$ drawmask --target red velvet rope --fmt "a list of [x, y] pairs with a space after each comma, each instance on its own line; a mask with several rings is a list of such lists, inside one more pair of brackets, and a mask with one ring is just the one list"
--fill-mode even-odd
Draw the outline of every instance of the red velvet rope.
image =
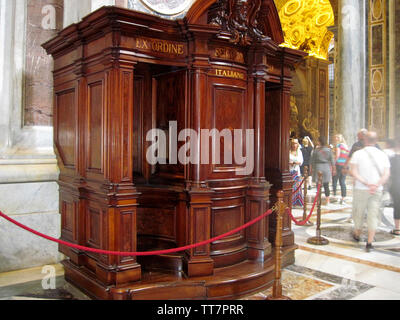
[[208, 240], [203, 241], [195, 244], [189, 245], [182, 247], [164, 250], [145, 252], [124, 252], [110, 251], [86, 247], [67, 242], [62, 240], [58, 239], [45, 235], [22, 224], [14, 220], [6, 215], [0, 211], [0, 217], [5, 219], [19, 227], [38, 236], [48, 240], [54, 242], [73, 248], [85, 251], [108, 255], [129, 256], [144, 256], [159, 255], [178, 252], [195, 248], [196, 247], [202, 246], [229, 236], [247, 228], [268, 216], [273, 212], [272, 209], [270, 209], [262, 215], [247, 223], [231, 231], [221, 235]]
[[321, 188], [321, 184], [319, 184], [317, 188], [317, 191], [312, 208], [309, 214], [305, 220], [301, 221], [296, 220], [294, 216], [293, 216], [289, 207], [287, 210], [287, 211], [293, 222], [297, 225], [303, 226], [304, 225], [308, 222], [311, 217], [315, 207], [317, 200], [318, 199]]

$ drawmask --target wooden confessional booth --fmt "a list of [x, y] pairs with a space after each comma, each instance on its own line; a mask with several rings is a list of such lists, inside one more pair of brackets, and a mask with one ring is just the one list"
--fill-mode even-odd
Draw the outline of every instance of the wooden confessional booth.
[[[288, 169], [291, 72], [304, 53], [278, 46], [284, 40], [277, 11], [272, 0], [197, 0], [183, 19], [173, 21], [119, 7], [104, 7], [87, 16], [80, 23], [69, 26], [43, 46], [54, 59], [54, 138], [61, 173], [59, 180], [63, 240], [84, 246], [106, 250], [130, 252], [149, 251], [178, 247], [203, 241], [232, 230], [262, 214], [275, 202], [276, 191], [284, 189], [285, 201], [289, 203], [292, 182]], [[271, 252], [275, 237], [275, 215], [245, 230], [216, 242], [179, 253], [145, 257], [124, 257], [89, 253], [60, 245], [59, 250], [68, 257], [63, 263], [66, 279], [95, 299], [218, 299], [235, 298], [270, 287], [274, 278], [274, 266]], [[197, 132], [201, 129], [254, 129], [254, 172], [246, 176], [236, 174], [237, 165], [173, 164], [150, 165], [146, 159], [147, 150], [151, 144], [146, 138], [148, 131], [153, 128], [169, 131], [169, 121], [177, 121], [177, 129], [190, 128]], [[289, 217], [285, 217], [283, 236], [283, 265], [294, 263], [295, 245]]]

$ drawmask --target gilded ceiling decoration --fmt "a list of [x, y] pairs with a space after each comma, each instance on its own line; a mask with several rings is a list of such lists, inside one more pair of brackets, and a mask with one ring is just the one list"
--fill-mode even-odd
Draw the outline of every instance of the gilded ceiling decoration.
[[303, 50], [313, 56], [324, 59], [328, 59], [328, 48], [334, 34], [328, 30], [327, 27], [334, 25], [334, 14], [329, 0], [289, 0], [282, 7], [282, 1], [275, 0], [280, 7], [279, 14], [284, 34], [285, 42], [282, 46]]

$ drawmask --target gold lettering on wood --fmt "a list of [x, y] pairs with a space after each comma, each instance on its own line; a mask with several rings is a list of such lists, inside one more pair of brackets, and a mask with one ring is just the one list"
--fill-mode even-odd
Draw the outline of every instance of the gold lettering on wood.
[[244, 63], [244, 58], [243, 53], [242, 53], [237, 50], [229, 48], [217, 47], [214, 52], [214, 56], [217, 58], [232, 60], [240, 63]]
[[243, 80], [245, 79], [245, 74], [241, 72], [231, 70], [221, 69], [216, 69], [215, 71], [215, 75], [218, 76], [226, 77], [231, 78]]
[[177, 55], [184, 55], [185, 53], [185, 49], [184, 44], [180, 44], [180, 43], [162, 40], [153, 39], [137, 38], [136, 41], [136, 48], [139, 49], [162, 53]]

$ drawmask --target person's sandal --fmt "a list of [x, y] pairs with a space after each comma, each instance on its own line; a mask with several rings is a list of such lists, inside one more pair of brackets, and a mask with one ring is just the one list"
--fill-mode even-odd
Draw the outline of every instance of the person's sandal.
[[400, 229], [394, 229], [390, 231], [390, 234], [400, 236]]

